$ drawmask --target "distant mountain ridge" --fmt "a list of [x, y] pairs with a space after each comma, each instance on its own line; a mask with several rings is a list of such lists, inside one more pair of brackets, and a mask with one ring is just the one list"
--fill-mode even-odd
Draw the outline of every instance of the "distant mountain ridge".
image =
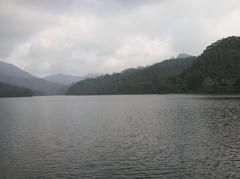
[[0, 60], [0, 77], [4, 75], [5, 76], [13, 77], [26, 78], [34, 78], [34, 76], [27, 72], [26, 72], [12, 64], [7, 63], [5, 62], [1, 62]]
[[53, 83], [40, 78], [34, 76], [29, 73], [22, 70], [16, 66], [5, 62], [0, 62], [0, 82], [3, 82], [12, 85], [26, 88], [31, 89], [34, 93], [35, 94], [49, 95], [50, 94], [58, 94], [62, 91], [61, 90], [64, 92], [63, 87], [64, 89], [64, 86], [59, 84]]
[[98, 76], [100, 76], [100, 74], [96, 73], [89, 73], [84, 75], [78, 76], [71, 75], [65, 74], [56, 74], [47, 76], [42, 79], [44, 79], [48, 81], [61, 84], [65, 85], [69, 85], [73, 83], [75, 83], [79, 81], [84, 80], [88, 78], [94, 78]]

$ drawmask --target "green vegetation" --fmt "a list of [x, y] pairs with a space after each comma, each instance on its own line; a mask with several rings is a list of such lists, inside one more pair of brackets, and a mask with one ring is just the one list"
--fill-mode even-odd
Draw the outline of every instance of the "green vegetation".
[[225, 39], [220, 40], [207, 47], [205, 51], [200, 55], [190, 68], [186, 69], [181, 75], [182, 80], [185, 87], [185, 91], [189, 92], [212, 93], [240, 93], [240, 37], [230, 37]]
[[195, 58], [196, 57], [190, 57], [183, 59], [174, 59], [166, 60], [160, 63], [155, 64], [147, 67], [134, 69], [135, 68], [127, 69], [120, 73], [116, 73], [111, 75], [106, 75], [93, 79], [87, 79], [79, 82], [70, 87], [67, 94], [72, 95], [84, 95], [107, 94], [144, 94], [163, 93], [167, 93], [174, 92], [180, 90], [180, 88], [176, 81], [180, 80], [174, 76], [178, 75], [185, 69], [191, 65]]
[[109, 94], [143, 94], [166, 93], [240, 93], [240, 37], [228, 37], [228, 38], [220, 40], [207, 47], [205, 51], [199, 57], [191, 57], [179, 59], [170, 59], [147, 67], [135, 69], [128, 69], [120, 73], [116, 73], [111, 75], [106, 75], [93, 79], [86, 79], [75, 84], [69, 88], [66, 94], [71, 95], [86, 95]]
[[25, 88], [14, 86], [4, 83], [0, 82], [0, 97], [21, 97], [32, 96], [33, 94], [31, 90]]

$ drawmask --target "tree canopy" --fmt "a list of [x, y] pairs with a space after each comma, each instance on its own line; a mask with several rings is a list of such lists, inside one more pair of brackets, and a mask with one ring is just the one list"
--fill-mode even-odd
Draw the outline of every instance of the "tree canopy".
[[0, 82], [0, 97], [19, 97], [32, 96], [33, 94], [31, 90], [29, 89], [24, 88], [10, 85], [5, 83]]

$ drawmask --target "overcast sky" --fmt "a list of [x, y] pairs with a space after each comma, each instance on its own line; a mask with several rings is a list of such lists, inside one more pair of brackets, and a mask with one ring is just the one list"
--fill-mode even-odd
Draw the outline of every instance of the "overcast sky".
[[108, 73], [117, 72], [129, 67], [145, 66], [175, 56], [179, 53], [183, 52], [195, 55], [199, 55], [205, 48], [209, 44], [221, 38], [234, 35], [240, 36], [240, 0], [0, 0], [0, 60], [12, 63], [33, 74], [39, 76], [43, 76], [56, 73], [64, 73], [78, 75], [94, 72], [103, 73]]

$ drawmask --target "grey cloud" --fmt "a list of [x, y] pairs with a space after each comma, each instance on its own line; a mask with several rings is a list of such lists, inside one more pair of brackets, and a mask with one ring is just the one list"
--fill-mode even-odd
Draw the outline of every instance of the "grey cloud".
[[7, 56], [16, 46], [17, 45], [23, 43], [29, 39], [33, 35], [39, 31], [41, 31], [44, 27], [49, 25], [54, 24], [54, 20], [53, 15], [49, 14], [44, 15], [42, 12], [36, 11], [34, 9], [30, 9], [23, 7], [17, 5], [10, 1], [1, 1], [0, 4], [0, 22], [1, 26], [0, 31], [0, 37], [1, 41], [0, 46], [0, 57], [3, 58]]
[[182, 52], [190, 53], [194, 55], [198, 55], [209, 44], [217, 39], [231, 35], [239, 35], [240, 30], [240, 26], [237, 22], [240, 17], [240, 2], [237, 0], [214, 0], [210, 1], [204, 0], [122, 0], [50, 0], [33, 1], [29, 0], [0, 1], [0, 22], [2, 26], [0, 30], [0, 58], [5, 61], [15, 64], [36, 75], [42, 76], [55, 73], [68, 73], [77, 75], [92, 72], [99, 72], [103, 73], [107, 72], [120, 71], [124, 68], [151, 64], [176, 55]]

